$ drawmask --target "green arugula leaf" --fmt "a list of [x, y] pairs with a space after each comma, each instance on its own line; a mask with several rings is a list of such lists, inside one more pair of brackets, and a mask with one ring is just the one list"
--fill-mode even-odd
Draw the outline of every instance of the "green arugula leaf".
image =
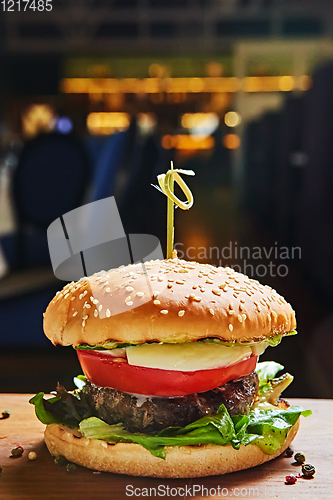
[[46, 425], [54, 423], [61, 423], [62, 419], [57, 417], [53, 415], [52, 411], [48, 411], [45, 407], [44, 404], [45, 400], [50, 406], [61, 399], [57, 396], [56, 396], [47, 400], [43, 399], [45, 394], [46, 393], [40, 392], [30, 399], [28, 402], [35, 405], [35, 413], [37, 417], [42, 423]]
[[37, 395], [30, 399], [29, 403], [34, 404], [37, 418], [43, 423], [47, 425], [53, 423], [62, 423], [70, 427], [77, 428], [80, 422], [84, 419], [93, 415], [94, 413], [87, 400], [84, 389], [69, 392], [62, 386], [58, 384], [55, 397], [45, 400], [43, 391], [37, 394]]

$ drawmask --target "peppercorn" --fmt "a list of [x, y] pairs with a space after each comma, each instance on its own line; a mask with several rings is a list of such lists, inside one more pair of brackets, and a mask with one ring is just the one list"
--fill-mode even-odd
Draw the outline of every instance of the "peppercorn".
[[72, 463], [68, 463], [66, 468], [67, 470], [67, 472], [72, 473], [74, 473], [76, 470], [76, 465]]
[[292, 474], [285, 477], [285, 484], [295, 484], [297, 481], [297, 479], [295, 475]]
[[11, 457], [18, 458], [22, 456], [24, 450], [23, 447], [19, 445], [13, 449], [12, 449], [11, 453]]
[[61, 455], [57, 455], [56, 457], [55, 455], [54, 462], [57, 465], [61, 465], [59, 466], [65, 465], [67, 461], [65, 457]]
[[294, 452], [289, 446], [287, 449], [286, 447], [285, 453], [288, 458], [292, 457], [294, 453]]
[[31, 451], [30, 453], [29, 451], [28, 458], [28, 459], [32, 461], [35, 460], [36, 460], [37, 456], [37, 454], [35, 452]]
[[5, 419], [9, 418], [10, 414], [11, 414], [10, 410], [4, 410], [2, 413], [2, 417], [1, 415], [0, 419]]
[[316, 471], [314, 466], [310, 464], [303, 464], [302, 467], [302, 472], [304, 477], [307, 478], [312, 478]]
[[306, 459], [305, 454], [301, 452], [297, 452], [294, 456], [295, 461], [299, 464], [301, 465], [301, 464], [305, 463]]

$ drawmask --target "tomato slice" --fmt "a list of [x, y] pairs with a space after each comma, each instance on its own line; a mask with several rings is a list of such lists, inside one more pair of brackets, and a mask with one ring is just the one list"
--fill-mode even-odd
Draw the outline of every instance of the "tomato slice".
[[167, 397], [182, 396], [194, 393], [207, 391], [223, 385], [230, 380], [249, 374], [255, 370], [258, 357], [253, 354], [249, 357], [234, 364], [218, 368], [188, 372], [166, 370], [130, 365], [125, 358], [117, 358], [105, 352], [90, 350], [77, 350], [78, 357], [85, 376], [96, 385], [103, 387], [110, 387], [127, 393]]

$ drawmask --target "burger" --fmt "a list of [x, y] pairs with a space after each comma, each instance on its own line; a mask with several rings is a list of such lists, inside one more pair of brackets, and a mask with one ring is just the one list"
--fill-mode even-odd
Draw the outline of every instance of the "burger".
[[58, 383], [55, 395], [48, 398], [41, 392], [29, 401], [35, 405], [36, 415], [46, 426], [45, 441], [50, 454], [64, 456], [67, 460], [95, 470], [132, 475], [159, 477], [199, 477], [222, 474], [255, 466], [277, 457], [290, 445], [298, 430], [300, 415], [307, 416], [310, 412], [289, 404], [279, 396], [294, 378], [288, 373], [276, 378], [283, 366], [274, 362], [258, 363], [258, 357], [270, 346], [277, 346], [284, 336], [296, 334], [295, 310], [274, 290], [232, 269], [175, 259], [157, 260], [101, 272], [66, 285], [50, 303], [44, 316], [44, 332], [53, 344], [75, 347], [84, 374], [74, 379], [78, 389], [68, 391]]

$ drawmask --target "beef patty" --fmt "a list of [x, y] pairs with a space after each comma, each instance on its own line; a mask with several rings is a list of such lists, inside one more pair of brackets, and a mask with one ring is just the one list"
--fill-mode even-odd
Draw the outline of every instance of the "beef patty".
[[204, 416], [216, 413], [221, 404], [225, 405], [230, 415], [247, 414], [252, 407], [258, 391], [258, 377], [255, 371], [248, 375], [231, 381], [218, 388], [202, 393], [197, 393], [185, 396], [171, 398], [165, 397], [142, 396], [129, 394], [110, 388], [100, 387], [87, 380], [85, 390], [88, 400], [97, 416], [109, 424], [122, 422], [127, 430], [134, 432], [148, 432], [159, 431], [169, 426], [185, 426]]

